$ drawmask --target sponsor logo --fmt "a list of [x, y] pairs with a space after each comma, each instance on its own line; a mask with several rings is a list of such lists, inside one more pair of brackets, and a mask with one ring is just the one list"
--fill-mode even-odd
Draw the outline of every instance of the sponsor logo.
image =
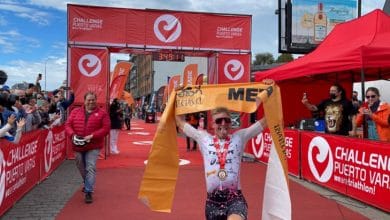
[[51, 130], [49, 130], [48, 134], [45, 140], [44, 155], [45, 171], [46, 173], [49, 172], [50, 169], [52, 164], [53, 150], [53, 134]]
[[257, 88], [228, 88], [228, 100], [239, 100], [244, 101], [242, 100], [255, 102], [258, 94], [259, 93], [263, 91], [263, 89]]
[[181, 24], [179, 20], [174, 16], [169, 14], [164, 14], [157, 18], [154, 23], [154, 32], [157, 38], [161, 41], [165, 43], [169, 43], [173, 42], [179, 38], [181, 34]]
[[264, 152], [264, 142], [263, 133], [261, 133], [257, 135], [256, 138], [252, 138], [252, 150], [256, 158], [261, 158]]
[[90, 54], [85, 54], [79, 59], [78, 63], [78, 67], [81, 74], [87, 77], [93, 77], [99, 74], [102, 68], [102, 65], [100, 60], [96, 55]]
[[239, 80], [244, 74], [244, 67], [242, 63], [239, 60], [233, 59], [227, 62], [224, 67], [224, 74], [229, 80], [234, 81]]
[[316, 180], [323, 183], [329, 181], [332, 175], [333, 167], [333, 158], [332, 154], [331, 149], [327, 141], [322, 137], [317, 136], [312, 139], [309, 145], [308, 154], [308, 159], [309, 167], [312, 173]]
[[5, 188], [5, 178], [6, 174], [5, 167], [5, 161], [3, 152], [0, 149], [0, 205], [1, 205], [4, 198]]

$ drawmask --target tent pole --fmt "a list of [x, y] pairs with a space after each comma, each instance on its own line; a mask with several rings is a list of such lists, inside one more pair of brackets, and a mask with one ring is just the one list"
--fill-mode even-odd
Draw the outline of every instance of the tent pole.
[[[361, 89], [362, 103], [366, 102], [365, 101], [365, 77], [364, 70], [365, 69], [361, 68]], [[363, 130], [363, 138], [367, 138], [368, 136], [366, 124], [366, 120], [363, 120], [362, 126]]]

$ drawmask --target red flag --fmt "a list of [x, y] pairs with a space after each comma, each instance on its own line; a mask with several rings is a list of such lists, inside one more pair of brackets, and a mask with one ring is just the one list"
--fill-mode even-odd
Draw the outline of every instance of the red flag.
[[197, 78], [198, 74], [198, 64], [189, 64], [185, 67], [183, 75], [183, 87], [192, 86], [190, 85], [195, 85], [195, 82]]
[[197, 76], [196, 83], [194, 84], [199, 85], [203, 85], [204, 76], [203, 72], [202, 74], [200, 74]]
[[169, 80], [168, 96], [169, 96], [171, 92], [180, 86], [181, 75], [176, 75], [172, 76]]
[[125, 84], [128, 76], [133, 65], [133, 63], [125, 61], [120, 61], [122, 62], [117, 63], [114, 69], [111, 86], [110, 87], [110, 101], [111, 101], [115, 98], [121, 98], [122, 93], [124, 90]]

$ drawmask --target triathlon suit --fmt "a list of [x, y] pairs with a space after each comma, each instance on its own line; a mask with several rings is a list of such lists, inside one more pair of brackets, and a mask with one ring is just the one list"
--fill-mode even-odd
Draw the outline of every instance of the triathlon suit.
[[[206, 219], [225, 219], [232, 214], [237, 214], [241, 216], [245, 219], [247, 218], [247, 204], [243, 195], [241, 192], [240, 173], [241, 160], [246, 142], [260, 133], [263, 129], [259, 121], [247, 128], [239, 130], [228, 136], [231, 142], [225, 145], [226, 140], [220, 140], [203, 130], [194, 129], [190, 124], [186, 123], [184, 126], [183, 130], [186, 135], [197, 141], [199, 145], [203, 160], [205, 172], [205, 177], [207, 190], [206, 213]], [[219, 160], [217, 155], [217, 151], [214, 142], [215, 139], [221, 151], [226, 147], [227, 151], [224, 169], [227, 173], [226, 178], [222, 180], [218, 175], [220, 168]]]

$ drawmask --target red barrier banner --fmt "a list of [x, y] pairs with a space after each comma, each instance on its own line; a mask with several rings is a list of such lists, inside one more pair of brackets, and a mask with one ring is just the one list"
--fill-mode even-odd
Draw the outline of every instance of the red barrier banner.
[[[285, 137], [286, 149], [286, 153], [288, 165], [288, 169], [289, 173], [295, 176], [299, 176], [299, 143], [300, 145], [299, 138], [299, 131], [295, 130], [285, 129], [284, 131]], [[271, 135], [268, 128], [261, 133], [257, 136], [249, 141], [247, 145], [247, 152], [254, 155], [256, 159], [266, 164], [268, 163], [271, 146], [273, 143]]]
[[40, 131], [34, 131], [22, 135], [22, 137], [19, 143], [15, 144], [4, 140], [0, 141], [1, 146], [0, 153], [0, 216], [27, 192], [36, 185], [40, 178], [40, 158], [42, 154], [42, 148], [39, 147], [39, 141]]
[[68, 70], [71, 70], [68, 74], [71, 88], [74, 90], [75, 98], [75, 103], [84, 103], [84, 94], [89, 91], [95, 92], [97, 95], [97, 103], [106, 103], [108, 94], [108, 59], [108, 50], [104, 49], [96, 49], [76, 48], [72, 47], [74, 48], [70, 48], [70, 60]]
[[218, 84], [225, 83], [235, 83], [250, 82], [250, 54], [218, 54]]
[[42, 180], [49, 176], [63, 161], [66, 157], [66, 135], [64, 125], [54, 127], [49, 130], [43, 130], [40, 135], [39, 142], [39, 148], [43, 150], [43, 155], [41, 163], [42, 164], [41, 169], [41, 175], [40, 179]]
[[339, 192], [389, 212], [390, 208], [390, 143], [373, 141], [334, 135], [329, 135], [312, 132], [301, 132], [301, 160], [302, 174], [303, 178]]
[[251, 15], [245, 15], [218, 14], [210, 13], [198, 13], [164, 10], [145, 10], [91, 6], [73, 5], [68, 5], [68, 38], [71, 44], [77, 44], [127, 46], [145, 48], [156, 48], [198, 50], [224, 50], [233, 51], [250, 52], [251, 46]]

